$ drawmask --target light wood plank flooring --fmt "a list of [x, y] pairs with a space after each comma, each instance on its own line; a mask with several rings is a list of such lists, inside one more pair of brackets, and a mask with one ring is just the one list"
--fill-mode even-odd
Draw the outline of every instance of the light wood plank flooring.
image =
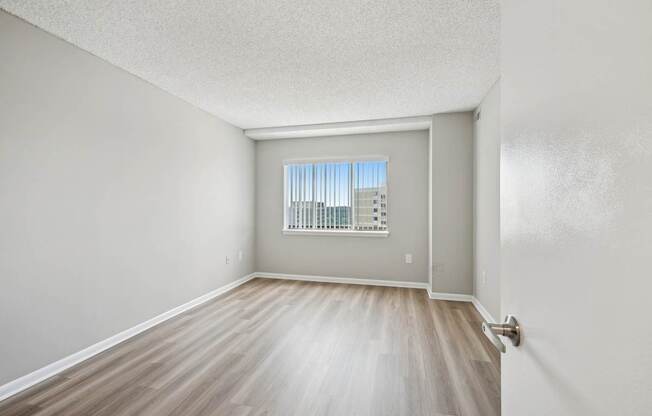
[[499, 356], [479, 331], [480, 316], [470, 303], [429, 300], [425, 290], [255, 279], [224, 295], [162, 324], [1, 403], [0, 415], [100, 415], [338, 415], [500, 415]]

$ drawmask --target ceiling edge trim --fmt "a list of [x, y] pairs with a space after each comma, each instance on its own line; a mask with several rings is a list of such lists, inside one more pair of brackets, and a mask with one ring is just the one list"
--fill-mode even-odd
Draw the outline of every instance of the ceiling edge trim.
[[256, 140], [266, 140], [296, 138], [302, 138], [359, 134], [392, 132], [422, 130], [426, 130], [430, 128], [432, 116], [417, 116], [415, 117], [408, 117], [385, 119], [347, 122], [330, 123], [294, 126], [248, 129], [244, 130], [244, 134], [250, 138]]

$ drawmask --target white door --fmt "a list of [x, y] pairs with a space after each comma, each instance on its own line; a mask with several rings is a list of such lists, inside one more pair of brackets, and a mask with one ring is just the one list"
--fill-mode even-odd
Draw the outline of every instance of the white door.
[[501, 66], [502, 124], [501, 166], [501, 226], [502, 312], [515, 315], [523, 328], [523, 344], [517, 348], [509, 345], [502, 361], [503, 416], [563, 415], [652, 415], [652, 0], [511, 0], [502, 2]]

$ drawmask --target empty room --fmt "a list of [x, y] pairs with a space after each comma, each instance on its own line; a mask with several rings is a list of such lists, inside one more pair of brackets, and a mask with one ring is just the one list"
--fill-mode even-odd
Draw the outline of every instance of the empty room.
[[224, 416], [383, 416], [652, 416], [652, 267], [652, 1], [407, 0], [211, 0], [0, 0], [0, 416]]

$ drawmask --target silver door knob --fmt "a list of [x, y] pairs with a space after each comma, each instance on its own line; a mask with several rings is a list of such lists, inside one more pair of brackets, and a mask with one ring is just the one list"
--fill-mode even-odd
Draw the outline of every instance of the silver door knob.
[[505, 319], [504, 323], [501, 324], [484, 322], [482, 324], [482, 331], [484, 334], [501, 353], [506, 353], [506, 347], [499, 337], [500, 336], [509, 338], [514, 346], [519, 346], [521, 342], [521, 332], [519, 323], [512, 315], [508, 315]]

